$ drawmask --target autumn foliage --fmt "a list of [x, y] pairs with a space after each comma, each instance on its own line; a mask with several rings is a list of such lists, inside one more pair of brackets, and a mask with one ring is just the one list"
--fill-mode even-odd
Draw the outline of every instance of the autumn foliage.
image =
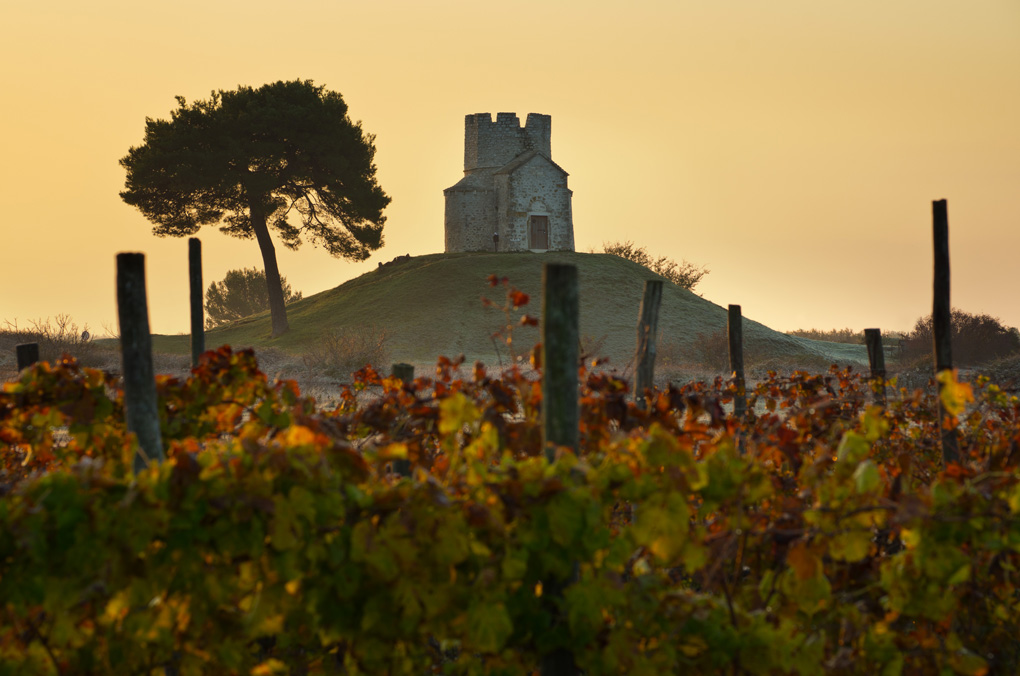
[[[955, 416], [964, 462], [942, 467], [936, 402], [921, 393], [891, 390], [887, 407], [875, 407], [872, 385], [848, 370], [770, 378], [750, 394], [747, 419], [729, 416], [730, 385], [722, 380], [655, 391], [639, 409], [623, 379], [582, 369], [581, 445], [549, 465], [540, 444], [541, 383], [514, 368], [498, 376], [441, 357], [434, 374], [405, 383], [363, 368], [335, 407], [320, 407], [290, 382], [268, 382], [252, 352], [223, 348], [206, 354], [188, 379], [158, 377], [167, 462], [133, 475], [130, 462], [137, 444], [123, 426], [123, 394], [110, 377], [67, 360], [28, 368], [0, 394], [0, 673], [294, 674], [528, 674], [549, 650], [567, 648], [585, 674], [988, 674], [1020, 671], [1018, 401], [983, 380], [972, 387], [947, 379], [943, 403]], [[412, 477], [391, 473], [394, 460], [410, 460]], [[573, 580], [557, 595], [546, 587], [554, 579]]]

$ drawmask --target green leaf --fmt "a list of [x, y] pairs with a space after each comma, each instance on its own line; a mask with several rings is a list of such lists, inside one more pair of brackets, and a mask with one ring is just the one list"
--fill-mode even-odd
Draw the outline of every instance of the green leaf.
[[869, 493], [877, 489], [882, 483], [881, 476], [878, 467], [869, 459], [862, 461], [853, 474], [856, 489], [859, 494], [864, 494]]
[[867, 456], [870, 451], [871, 445], [865, 437], [853, 431], [845, 433], [837, 449], [837, 458], [839, 462], [849, 464], [855, 465], [859, 463]]
[[663, 494], [657, 494], [636, 509], [636, 519], [632, 529], [633, 535], [637, 544], [646, 546], [659, 561], [666, 563], [673, 562], [683, 549], [686, 542], [689, 528], [689, 514], [686, 498], [680, 493], [673, 491]]
[[564, 492], [555, 496], [550, 500], [547, 511], [548, 515], [550, 532], [554, 541], [560, 544], [567, 544], [573, 542], [581, 535], [584, 525], [584, 507], [578, 502], [579, 494], [572, 492]]
[[829, 544], [829, 553], [834, 559], [854, 562], [862, 560], [870, 554], [872, 533], [868, 530], [854, 530], [836, 535]]
[[274, 515], [270, 525], [270, 543], [276, 549], [281, 551], [295, 548], [299, 544], [295, 533], [298, 527], [296, 514], [292, 503], [282, 496], [277, 496], [274, 500]]
[[495, 653], [501, 650], [513, 631], [513, 625], [505, 605], [499, 602], [481, 601], [471, 605], [467, 614], [467, 633], [472, 649], [484, 653]]

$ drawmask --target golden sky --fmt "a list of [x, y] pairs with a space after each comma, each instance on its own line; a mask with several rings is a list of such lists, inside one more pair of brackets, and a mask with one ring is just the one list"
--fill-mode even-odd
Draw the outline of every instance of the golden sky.
[[[398, 255], [435, 253], [443, 249], [443, 194], [462, 175], [464, 115], [481, 112], [545, 113], [553, 116], [552, 158], [570, 173], [578, 251], [627, 238], [657, 253], [710, 268], [698, 290], [715, 304], [741, 303], [744, 315], [778, 330], [817, 327], [907, 329], [931, 308], [931, 200], [948, 198], [954, 306], [1020, 326], [1020, 1], [1011, 0], [688, 0], [463, 2], [459, 0], [291, 0], [180, 0], [172, 1], [6, 2], [0, 13], [0, 105], [3, 272], [0, 319], [25, 323], [65, 313], [97, 334], [116, 329], [114, 256], [123, 250], [147, 253], [151, 329], [159, 334], [188, 331], [187, 240], [154, 238], [149, 222], [118, 198], [125, 175], [117, 160], [142, 140], [145, 117], [168, 118], [178, 94], [195, 101], [216, 90], [286, 79], [311, 79], [343, 94], [353, 118], [376, 136], [378, 179], [391, 198], [383, 248], [365, 263], [349, 264], [307, 244], [296, 253], [277, 246], [281, 271], [305, 296], [329, 289]], [[234, 240], [209, 227], [202, 231], [206, 286], [230, 269], [262, 264], [255, 240]]]

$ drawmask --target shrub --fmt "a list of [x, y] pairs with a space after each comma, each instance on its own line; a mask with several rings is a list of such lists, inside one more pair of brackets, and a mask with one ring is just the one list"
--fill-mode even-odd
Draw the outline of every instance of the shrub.
[[651, 256], [644, 247], [638, 247], [631, 241], [624, 242], [603, 243], [604, 252], [618, 256], [637, 263], [660, 275], [669, 281], [685, 289], [693, 291], [695, 287], [709, 271], [706, 267], [699, 267], [685, 260], [679, 263], [665, 256], [655, 257]]
[[66, 353], [75, 357], [78, 361], [90, 366], [95, 365], [95, 354], [97, 350], [87, 325], [80, 327], [66, 314], [61, 314], [52, 319], [30, 321], [28, 328], [20, 328], [16, 322], [6, 321], [0, 331], [0, 350], [13, 359], [17, 344], [37, 343], [39, 347], [39, 356], [41, 361], [54, 362]]
[[320, 374], [336, 377], [345, 377], [367, 365], [381, 367], [387, 359], [386, 336], [385, 332], [377, 332], [373, 330], [359, 330], [343, 328], [324, 332], [312, 351], [302, 355], [301, 361], [310, 374]]
[[[228, 271], [222, 281], [212, 283], [206, 291], [205, 302], [207, 328], [213, 328], [229, 322], [269, 310], [269, 298], [265, 272], [256, 267]], [[289, 304], [302, 298], [301, 292], [293, 292], [285, 277], [281, 276], [281, 281], [285, 303]]]
[[[977, 366], [1009, 355], [1020, 350], [1020, 332], [1015, 328], [1004, 326], [999, 319], [985, 314], [977, 315], [954, 309], [951, 313], [951, 329], [952, 355], [954, 366]], [[905, 335], [901, 341], [901, 363], [923, 361], [932, 362], [933, 344], [933, 323], [932, 314], [918, 319], [912, 331]]]
[[724, 328], [709, 334], [699, 334], [692, 344], [692, 357], [698, 364], [717, 372], [730, 372], [728, 333]]

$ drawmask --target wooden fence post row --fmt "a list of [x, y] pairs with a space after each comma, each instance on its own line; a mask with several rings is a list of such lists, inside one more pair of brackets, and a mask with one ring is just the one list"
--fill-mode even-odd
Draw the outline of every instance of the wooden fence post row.
[[742, 341], [742, 317], [741, 306], [730, 304], [728, 310], [727, 330], [730, 367], [734, 377], [737, 391], [734, 401], [734, 415], [738, 420], [743, 418], [746, 413], [746, 390]]
[[38, 343], [26, 343], [24, 344], [18, 344], [16, 348], [17, 366], [19, 371], [32, 365], [39, 361], [39, 352]]
[[197, 367], [201, 353], [205, 353], [203, 293], [201, 242], [198, 238], [189, 238], [189, 271], [191, 338], [192, 368]]
[[[932, 313], [935, 368], [936, 375], [952, 369], [951, 338], [950, 271], [947, 204], [945, 200], [933, 201], [933, 236], [934, 258], [933, 309]], [[941, 430], [942, 453], [944, 463], [959, 461], [959, 449], [954, 427], [942, 404], [941, 397], [943, 385], [938, 383], [938, 401]]]
[[135, 455], [134, 470], [138, 472], [145, 468], [150, 461], [162, 462], [164, 458], [160, 428], [151, 345], [151, 339], [147, 307], [144, 253], [121, 253], [116, 256], [117, 270], [117, 298], [124, 381], [126, 418], [128, 430], [135, 433], [139, 441], [140, 453]]
[[658, 329], [658, 314], [661, 303], [663, 284], [661, 280], [647, 280], [644, 285], [644, 290], [639, 312], [639, 320], [637, 328], [635, 363], [635, 382], [634, 395], [636, 404], [643, 409], [645, 405], [644, 395], [645, 389], [653, 387], [654, 381], [654, 365], [656, 357], [656, 345]]

